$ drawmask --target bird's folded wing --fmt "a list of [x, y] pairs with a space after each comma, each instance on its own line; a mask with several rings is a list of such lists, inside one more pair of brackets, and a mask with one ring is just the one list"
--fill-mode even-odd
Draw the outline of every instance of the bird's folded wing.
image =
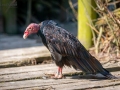
[[70, 34], [65, 30], [64, 29], [57, 26], [51, 25], [47, 24], [49, 25], [47, 25], [43, 28], [43, 32], [45, 36], [47, 43], [48, 44], [51, 46], [51, 49], [55, 48], [53, 49], [60, 54], [68, 56], [76, 56], [77, 54], [77, 48], [79, 47], [78, 43], [79, 45], [79, 42], [74, 36]]
[[78, 39], [64, 29], [60, 27], [53, 25], [50, 24], [46, 25], [43, 29], [43, 34], [44, 34], [48, 45], [50, 45], [49, 50], [55, 52], [56, 52], [64, 56], [67, 56], [71, 58], [76, 65], [78, 69], [79, 68], [83, 70], [83, 71], [93, 73], [98, 71], [102, 71], [103, 69], [102, 65], [92, 56], [91, 55], [78, 40]]

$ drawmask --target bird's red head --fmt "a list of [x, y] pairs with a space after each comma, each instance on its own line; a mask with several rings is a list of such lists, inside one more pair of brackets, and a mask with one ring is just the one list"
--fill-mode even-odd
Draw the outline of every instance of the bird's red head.
[[30, 34], [37, 33], [40, 28], [40, 25], [35, 23], [31, 23], [26, 29], [24, 33], [23, 38], [26, 39]]

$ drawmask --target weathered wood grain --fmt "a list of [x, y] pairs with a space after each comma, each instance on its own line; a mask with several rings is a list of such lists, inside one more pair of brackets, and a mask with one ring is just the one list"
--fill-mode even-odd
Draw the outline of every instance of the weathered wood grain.
[[111, 86], [99, 88], [91, 89], [89, 90], [120, 90], [120, 85], [114, 85], [116, 86], [112, 85]]
[[1, 50], [0, 53], [0, 57], [1, 55], [0, 60], [0, 67], [6, 67], [17, 66], [21, 66], [28, 65], [32, 64], [32, 61], [35, 60], [37, 61], [35, 62], [41, 62], [46, 59], [47, 61], [47, 59], [50, 60], [51, 58], [50, 59], [50, 54], [48, 50], [47, 51], [46, 47], [42, 46], [36, 46], [38, 47], [23, 48], [19, 49], [5, 50]]
[[[0, 72], [3, 72], [1, 73], [0, 74], [0, 82], [13, 81], [22, 80], [29, 79], [33, 79], [40, 78], [44, 76], [46, 75], [44, 74], [53, 74], [57, 71], [57, 67], [54, 65], [55, 66], [51, 65], [53, 66], [47, 65], [49, 66], [45, 65], [45, 67], [43, 64], [43, 67], [39, 67], [39, 66], [32, 68], [34, 67], [29, 67], [29, 70], [28, 68], [26, 69], [22, 68], [18, 70], [19, 69], [15, 70], [15, 67], [12, 71], [12, 69], [9, 69], [9, 71], [7, 70], [6, 72], [4, 69], [0, 70]], [[72, 68], [67, 68], [67, 67], [63, 69], [63, 73], [65, 74], [69, 73], [82, 72], [80, 71], [76, 71]]]
[[0, 69], [0, 75], [4, 75], [18, 73], [31, 72], [42, 70], [51, 69], [56, 68], [56, 65], [54, 64], [46, 64], [42, 65], [38, 65], [28, 66], [16, 67], [8, 68], [4, 68]]
[[26, 89], [24, 90], [31, 89], [43, 89], [50, 88], [50, 87], [56, 90], [70, 90], [77, 89], [81, 90], [79, 89], [85, 89], [83, 90], [87, 89], [94, 88], [92, 89], [99, 88], [107, 87], [111, 86], [120, 85], [120, 80], [115, 81], [113, 80], [102, 80], [88, 79], [89, 80], [83, 79], [58, 79], [60, 80], [51, 79], [47, 80], [49, 79], [44, 80], [40, 79], [36, 79], [34, 80], [26, 80], [22, 81], [10, 82], [5, 82], [0, 84], [1, 89]]
[[[85, 78], [79, 77], [75, 78], [72, 76], [67, 76], [65, 77], [67, 78], [58, 80], [46, 78], [47, 79], [44, 79], [40, 77], [46, 76], [45, 73], [50, 74], [55, 73], [57, 69], [56, 65], [54, 64], [46, 64], [44, 65], [27, 66], [12, 68], [8, 68], [0, 69], [0, 88], [1, 90], [8, 89], [14, 89], [29, 90], [33, 89], [36, 90], [45, 89], [65, 90], [82, 89], [96, 88], [101, 87], [101, 88], [110, 86], [115, 85], [120, 85], [120, 80], [115, 80], [117, 81], [112, 80], [108, 80], [92, 79]], [[72, 68], [69, 68], [67, 67], [63, 69], [63, 73], [65, 74], [79, 72], [81, 71], [77, 71]], [[112, 72], [113, 75], [120, 76], [120, 71], [116, 72]]]
[[48, 60], [52, 59], [50, 58], [50, 54], [46, 47], [45, 46], [44, 47], [42, 43], [38, 43], [37, 44], [36, 39], [27, 39], [25, 40], [21, 37], [23, 36], [12, 36], [4, 35], [0, 35], [0, 68], [8, 67], [19, 66], [23, 66], [33, 64], [32, 62], [35, 60], [38, 62], [41, 62], [46, 59], [47, 60], [48, 58]]

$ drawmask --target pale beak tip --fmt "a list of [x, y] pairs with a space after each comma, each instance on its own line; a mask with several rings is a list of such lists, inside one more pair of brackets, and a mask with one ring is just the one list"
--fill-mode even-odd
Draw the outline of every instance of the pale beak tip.
[[27, 38], [25, 34], [24, 33], [23, 37], [25, 40]]

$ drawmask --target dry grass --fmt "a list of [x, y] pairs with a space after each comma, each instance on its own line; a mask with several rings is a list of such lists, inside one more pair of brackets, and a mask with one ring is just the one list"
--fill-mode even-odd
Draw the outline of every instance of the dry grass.
[[94, 27], [90, 25], [91, 27], [94, 31], [96, 35], [95, 38], [95, 48], [92, 48], [92, 51], [93, 49], [95, 53], [98, 54], [98, 53], [102, 55], [99, 56], [110, 56], [108, 57], [112, 56], [112, 58], [117, 58], [115, 57], [119, 58], [120, 56], [119, 54], [120, 50], [120, 36], [119, 38], [120, 34], [120, 8], [116, 8], [115, 10], [111, 11], [108, 9], [108, 5], [116, 5], [116, 3], [120, 3], [120, 1], [119, 0], [114, 2], [110, 2], [110, 0], [95, 0], [97, 7], [98, 8], [94, 8], [92, 7], [98, 14], [99, 16], [100, 17], [95, 20], [95, 24]]

